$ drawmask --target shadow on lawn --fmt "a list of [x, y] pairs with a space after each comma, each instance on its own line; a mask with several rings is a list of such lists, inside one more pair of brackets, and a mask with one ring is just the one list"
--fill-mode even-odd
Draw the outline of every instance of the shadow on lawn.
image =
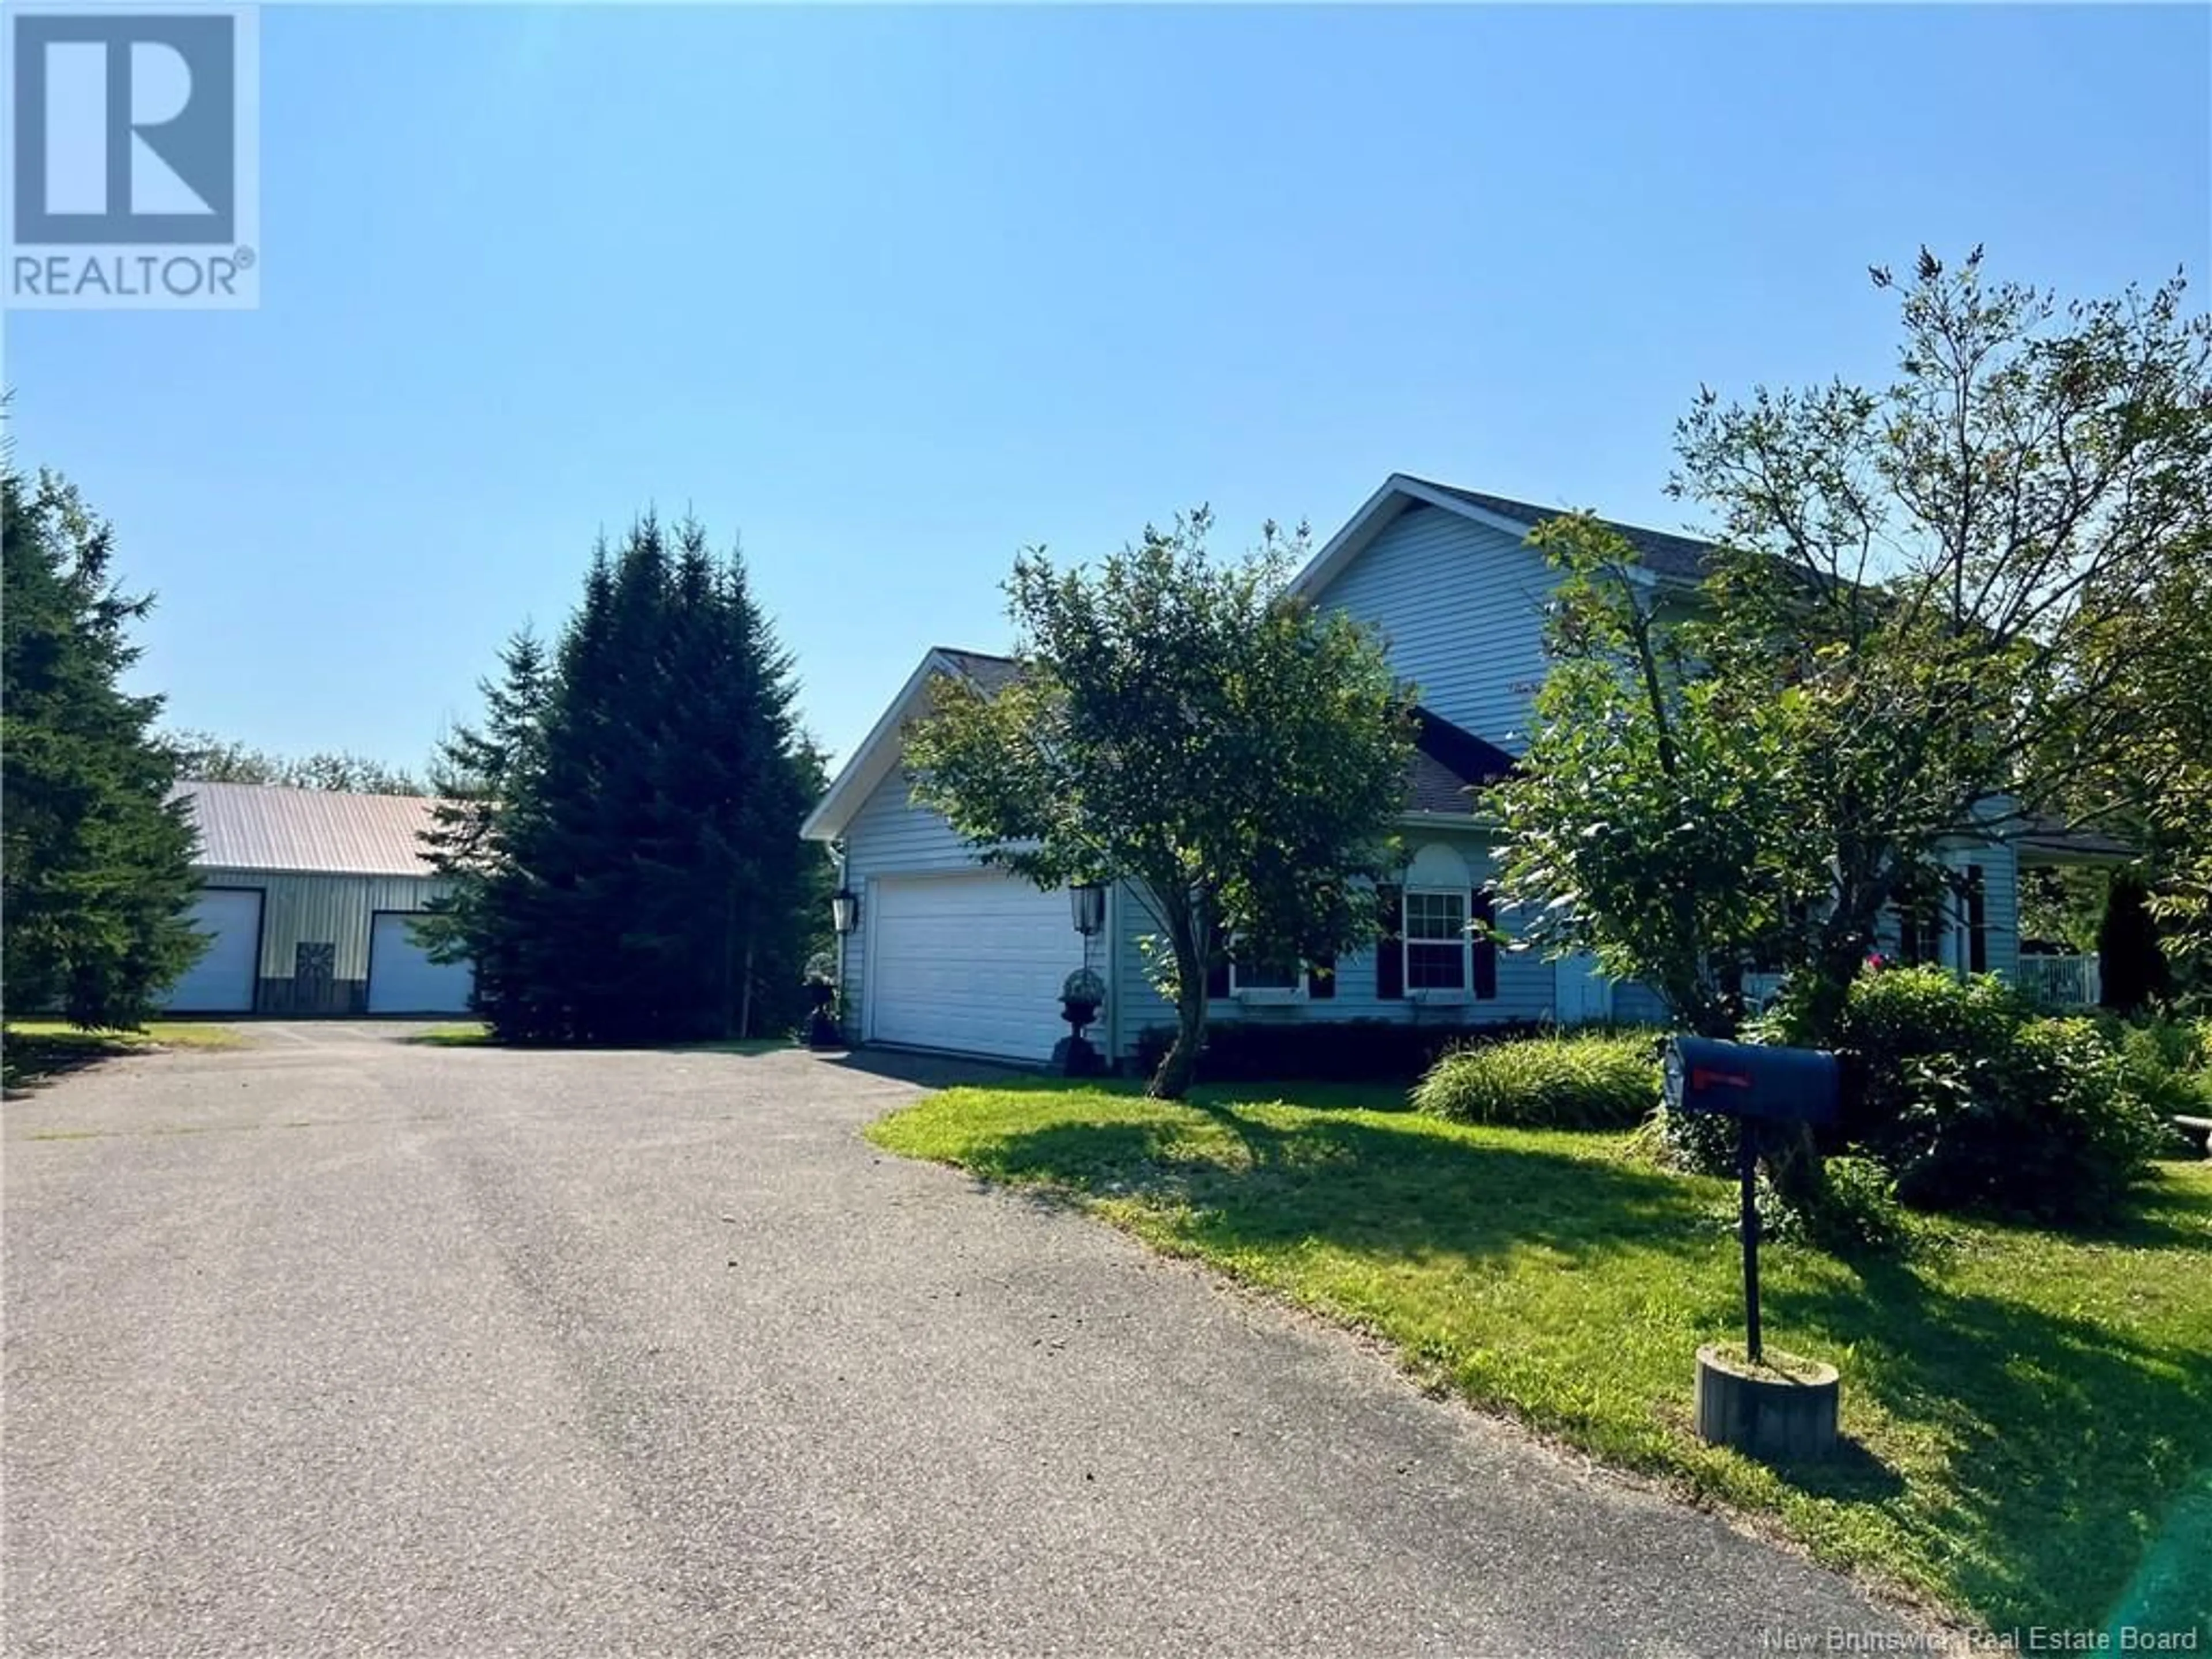
[[1484, 1257], [1536, 1243], [1576, 1258], [1671, 1237], [1709, 1236], [1708, 1199], [1695, 1185], [1648, 1170], [1531, 1148], [1475, 1144], [1449, 1135], [1425, 1135], [1344, 1117], [1307, 1114], [1292, 1127], [1279, 1127], [1236, 1103], [1194, 1104], [1198, 1121], [1064, 1122], [1008, 1136], [963, 1156], [978, 1172], [1019, 1181], [1047, 1181], [1091, 1196], [1143, 1195], [1189, 1206], [1180, 1230], [1194, 1245], [1222, 1248], [1282, 1245], [1312, 1240], [1389, 1254]]
[[[1905, 1261], [1859, 1263], [1857, 1284], [1776, 1286], [1763, 1300], [1774, 1318], [1855, 1354], [1846, 1388], [1902, 1422], [1936, 1428], [1949, 1468], [1940, 1504], [1929, 1493], [1915, 1523], [1936, 1544], [1952, 1547], [1954, 1582], [1972, 1605], [2021, 1622], [2078, 1626], [2090, 1613], [2150, 1629], [2190, 1630], [2212, 1618], [2212, 1332], [2203, 1348], [2151, 1347], [2104, 1326], [1997, 1295], [1954, 1289]], [[1798, 1490], [1850, 1503], [1885, 1495], [1874, 1472], [1833, 1463], [1779, 1470]]]

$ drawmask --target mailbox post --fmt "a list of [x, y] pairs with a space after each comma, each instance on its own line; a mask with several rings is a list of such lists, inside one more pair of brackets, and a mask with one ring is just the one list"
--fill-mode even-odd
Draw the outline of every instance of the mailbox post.
[[1760, 1122], [1832, 1122], [1838, 1103], [1838, 1067], [1833, 1055], [1814, 1051], [1677, 1036], [1668, 1044], [1663, 1066], [1663, 1095], [1669, 1110], [1733, 1117], [1738, 1121], [1737, 1156], [1748, 1374], [1731, 1371], [1715, 1347], [1699, 1350], [1698, 1427], [1705, 1438], [1787, 1455], [1817, 1453], [1833, 1444], [1836, 1426], [1836, 1374], [1831, 1366], [1806, 1366], [1807, 1377], [1777, 1382], [1767, 1378], [1759, 1310], [1759, 1249], [1760, 1226], [1756, 1201], [1757, 1127]]

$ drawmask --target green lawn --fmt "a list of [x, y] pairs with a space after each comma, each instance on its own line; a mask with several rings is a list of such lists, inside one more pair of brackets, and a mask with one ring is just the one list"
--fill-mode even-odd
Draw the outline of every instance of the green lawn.
[[1741, 1332], [1740, 1253], [1729, 1225], [1731, 1186], [1659, 1171], [1631, 1157], [1621, 1137], [1462, 1126], [1299, 1089], [1303, 1106], [1266, 1101], [1267, 1091], [1201, 1091], [1200, 1105], [1156, 1103], [1115, 1087], [1034, 1086], [947, 1091], [880, 1121], [869, 1133], [886, 1150], [959, 1165], [995, 1180], [1052, 1185], [1165, 1251], [1191, 1255], [1390, 1341], [1415, 1375], [1611, 1462], [1780, 1522], [1817, 1554], [2002, 1630], [2025, 1626], [2181, 1627], [2212, 1624], [2212, 1165], [2164, 1165], [2138, 1221], [2094, 1240], [1989, 1224], [1924, 1225], [1906, 1257], [1849, 1263], [1788, 1244], [1763, 1251], [1763, 1304], [1769, 1342], [1839, 1366], [1848, 1453], [1821, 1465], [1778, 1470], [1696, 1441], [1689, 1413], [1695, 1346]]
[[464, 1047], [492, 1046], [494, 1042], [488, 1027], [479, 1022], [466, 1022], [434, 1026], [408, 1036], [403, 1040], [412, 1044], [441, 1047]]
[[189, 1021], [153, 1021], [138, 1031], [88, 1031], [58, 1020], [9, 1020], [0, 1036], [0, 1073], [8, 1089], [29, 1087], [58, 1073], [124, 1054], [168, 1048], [222, 1049], [252, 1046], [249, 1038], [235, 1030], [217, 1024]]
[[[455, 1048], [501, 1046], [486, 1025], [475, 1021], [435, 1026], [409, 1036], [404, 1041], [419, 1045]], [[787, 1037], [751, 1039], [735, 1039], [668, 1045], [656, 1051], [686, 1053], [724, 1053], [743, 1054], [759, 1054], [791, 1048], [794, 1046]]]

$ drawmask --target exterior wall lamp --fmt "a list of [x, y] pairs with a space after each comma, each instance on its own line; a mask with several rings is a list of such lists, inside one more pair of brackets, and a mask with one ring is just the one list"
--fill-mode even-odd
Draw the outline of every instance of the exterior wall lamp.
[[1069, 890], [1073, 925], [1086, 939], [1102, 931], [1104, 924], [1105, 891], [1103, 883], [1086, 882], [1073, 884]]
[[860, 906], [860, 897], [847, 886], [842, 886], [830, 898], [834, 931], [842, 938], [850, 934], [859, 926]]

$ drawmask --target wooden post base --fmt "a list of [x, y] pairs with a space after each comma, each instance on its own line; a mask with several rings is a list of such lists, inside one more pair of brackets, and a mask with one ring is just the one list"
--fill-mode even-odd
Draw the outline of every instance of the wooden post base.
[[1699, 1437], [1709, 1443], [1727, 1444], [1767, 1461], [1790, 1461], [1819, 1457], [1832, 1451], [1838, 1439], [1839, 1378], [1834, 1367], [1767, 1349], [1766, 1364], [1753, 1368], [1734, 1345], [1714, 1344], [1698, 1349], [1696, 1390], [1696, 1424]]

